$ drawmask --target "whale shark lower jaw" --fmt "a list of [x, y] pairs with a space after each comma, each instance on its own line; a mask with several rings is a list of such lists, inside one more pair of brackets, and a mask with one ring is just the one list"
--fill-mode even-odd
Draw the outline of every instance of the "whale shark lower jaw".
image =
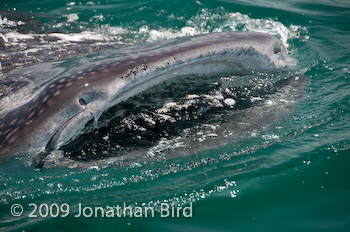
[[207, 76], [220, 75], [247, 74], [253, 71], [276, 72], [291, 69], [295, 66], [295, 61], [288, 56], [282, 43], [276, 38], [270, 35], [256, 32], [234, 32], [230, 33], [216, 33], [188, 38], [180, 43], [167, 46], [139, 54], [91, 64], [78, 70], [73, 74], [62, 76], [43, 86], [33, 98], [19, 107], [10, 110], [0, 115], [0, 156], [9, 156], [32, 151], [36, 153], [44, 149], [55, 149], [66, 143], [79, 134], [90, 119], [95, 118], [96, 121], [105, 110], [155, 85], [172, 78], [185, 75], [202, 75]]

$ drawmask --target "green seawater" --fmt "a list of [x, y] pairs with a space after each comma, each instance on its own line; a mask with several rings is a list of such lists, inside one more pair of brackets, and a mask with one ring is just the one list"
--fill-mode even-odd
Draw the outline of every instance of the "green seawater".
[[[262, 31], [280, 38], [306, 78], [304, 93], [295, 103], [287, 116], [253, 136], [243, 138], [197, 153], [149, 162], [136, 162], [121, 167], [106, 163], [79, 168], [61, 166], [39, 170], [29, 165], [30, 157], [12, 157], [0, 162], [0, 230], [7, 231], [219, 231], [350, 231], [350, 83], [350, 3], [345, 0], [288, 1], [282, 2], [268, 0], [250, 1], [225, 0], [221, 1], [113, 1], [20, 1], [0, 1], [0, 59], [4, 75], [21, 70], [20, 66], [29, 69], [43, 68], [42, 73], [50, 72], [44, 68], [56, 60], [63, 69], [82, 64], [77, 61], [82, 57], [86, 60], [97, 58], [105, 49], [115, 49], [132, 44], [141, 44], [186, 36], [224, 31]], [[192, 217], [160, 217], [158, 210], [153, 217], [74, 217], [78, 212], [78, 203], [92, 207], [105, 207], [126, 204], [135, 207], [143, 204], [158, 208], [161, 202], [173, 203], [178, 207], [188, 207], [192, 201]], [[65, 203], [69, 205], [71, 211], [67, 217], [27, 217], [33, 209], [30, 203], [51, 205], [55, 203], [59, 206]], [[10, 212], [12, 204], [21, 204], [25, 210], [21, 217], [13, 217]]]

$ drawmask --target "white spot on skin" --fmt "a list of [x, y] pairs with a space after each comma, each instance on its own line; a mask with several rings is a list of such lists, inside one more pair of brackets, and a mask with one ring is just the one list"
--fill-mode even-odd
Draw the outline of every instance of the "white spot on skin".
[[61, 79], [60, 81], [59, 79], [59, 83], [61, 83], [65, 82], [65, 79]]
[[87, 87], [90, 85], [87, 83], [85, 83], [84, 86]]
[[47, 95], [46, 95], [43, 100], [42, 103], [44, 103], [48, 100], [49, 96]]
[[43, 113], [44, 112], [44, 108], [42, 108], [38, 113], [39, 115]]
[[84, 76], [80, 76], [76, 79], [80, 80], [84, 78]]
[[14, 125], [16, 123], [17, 119], [15, 119], [11, 121], [10, 126]]
[[54, 94], [55, 97], [59, 95], [60, 93], [60, 91], [56, 91]]
[[13, 143], [16, 139], [16, 137], [11, 137], [8, 142], [11, 143]]
[[35, 112], [34, 110], [28, 117], [30, 119], [34, 116]]
[[5, 136], [5, 140], [8, 140], [12, 135], [18, 131], [18, 128], [16, 128], [13, 130]]
[[23, 109], [23, 113], [30, 112], [32, 109], [32, 107], [26, 107]]
[[68, 86], [72, 85], [72, 82], [67, 82], [69, 83], [66, 83], [65, 87], [70, 87]]
[[9, 140], [8, 139], [13, 133], [12, 132], [10, 133], [5, 136], [5, 140]]
[[51, 87], [51, 89], [55, 87], [55, 84], [51, 84], [49, 87], [50, 89]]
[[18, 127], [14, 129], [13, 132], [14, 133], [15, 133], [20, 129]]
[[33, 121], [34, 120], [29, 120], [25, 125], [27, 126], [31, 124]]
[[18, 121], [18, 125], [21, 125], [24, 121], [24, 119], [20, 119], [22, 120]]
[[10, 133], [11, 129], [9, 129], [5, 131], [4, 134], [6, 134]]

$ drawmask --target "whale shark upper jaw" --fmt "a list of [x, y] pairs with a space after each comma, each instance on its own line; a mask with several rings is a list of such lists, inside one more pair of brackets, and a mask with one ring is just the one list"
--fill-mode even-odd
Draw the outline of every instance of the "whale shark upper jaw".
[[159, 83], [178, 76], [189, 75], [226, 75], [250, 73], [254, 71], [278, 72], [295, 68], [296, 62], [288, 56], [285, 49], [280, 41], [271, 35], [254, 32], [235, 32], [233, 33], [217, 33], [187, 38], [180, 43], [162, 47], [135, 55], [128, 56], [91, 64], [84, 67], [72, 74], [60, 77], [47, 84], [30, 100], [21, 106], [0, 115], [0, 156], [7, 156], [32, 150], [37, 152], [46, 148], [55, 149], [68, 142], [79, 134], [89, 120], [93, 119], [97, 120], [106, 109], [127, 99]]

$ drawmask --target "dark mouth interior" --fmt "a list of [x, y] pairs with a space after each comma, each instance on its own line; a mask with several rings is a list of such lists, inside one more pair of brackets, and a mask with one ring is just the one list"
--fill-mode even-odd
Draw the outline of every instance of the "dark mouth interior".
[[[87, 125], [83, 134], [69, 143], [60, 148], [64, 151], [65, 156], [77, 161], [88, 161], [102, 159], [108, 157], [117, 157], [125, 154], [128, 152], [147, 149], [155, 145], [162, 139], [169, 139], [178, 136], [181, 132], [187, 128], [192, 128], [205, 123], [220, 123], [228, 112], [243, 110], [259, 103], [252, 101], [255, 96], [263, 99], [275, 91], [278, 87], [276, 80], [271, 75], [265, 74], [266, 75], [254, 76], [218, 77], [184, 76], [157, 85], [131, 98], [126, 101], [111, 108], [102, 115], [97, 125], [92, 119]], [[161, 108], [170, 102], [176, 103], [175, 107], [171, 108], [165, 113], [159, 113]], [[232, 99], [236, 102], [233, 107], [223, 103], [226, 98]], [[214, 99], [218, 93], [222, 95], [222, 99]]]

